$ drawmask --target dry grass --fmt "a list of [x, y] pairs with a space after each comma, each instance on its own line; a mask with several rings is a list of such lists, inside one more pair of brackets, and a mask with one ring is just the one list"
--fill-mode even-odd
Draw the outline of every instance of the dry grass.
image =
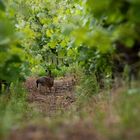
[[120, 87], [97, 94], [87, 100], [79, 100], [74, 97], [74, 91], [71, 82], [73, 81], [69, 78], [58, 79], [55, 81], [57, 89], [58, 89], [56, 93], [42, 93], [37, 90], [35, 86], [35, 82], [36, 78], [30, 78], [25, 84], [29, 92], [28, 100], [32, 109], [42, 114], [34, 120], [31, 120], [27, 123], [25, 122], [23, 127], [17, 129], [12, 131], [10, 137], [9, 135], [10, 140], [47, 140], [45, 139], [54, 140], [108, 140], [125, 140], [139, 140], [140, 136], [140, 129], [139, 125], [140, 121], [139, 116], [140, 109], [139, 103], [140, 95], [138, 94], [139, 90], [133, 94], [129, 94], [129, 90], [125, 87]]

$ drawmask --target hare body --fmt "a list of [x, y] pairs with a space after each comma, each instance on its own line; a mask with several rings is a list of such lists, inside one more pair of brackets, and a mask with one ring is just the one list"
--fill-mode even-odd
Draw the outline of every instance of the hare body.
[[36, 83], [37, 89], [39, 85], [43, 86], [47, 88], [49, 88], [49, 89], [51, 93], [51, 88], [53, 87], [54, 83], [54, 78], [51, 74], [51, 72], [49, 72], [49, 76], [47, 76], [41, 77], [36, 80]]

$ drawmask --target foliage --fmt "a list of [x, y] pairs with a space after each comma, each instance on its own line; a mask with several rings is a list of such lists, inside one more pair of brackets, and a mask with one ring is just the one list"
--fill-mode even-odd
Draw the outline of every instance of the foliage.
[[8, 7], [13, 7], [13, 11], [19, 10], [18, 14], [13, 12], [16, 17], [16, 29], [24, 34], [24, 38], [21, 43], [26, 53], [26, 58], [29, 62], [31, 71], [36, 71], [37, 67], [41, 67], [45, 69], [47, 67], [53, 67], [53, 69], [61, 69], [64, 65], [67, 66], [74, 62], [78, 62], [81, 66], [85, 67], [85, 71], [96, 73], [102, 73], [102, 71], [108, 71], [105, 75], [107, 76], [111, 69], [112, 65], [112, 56], [115, 49], [115, 42], [118, 41], [123, 43], [128, 47], [132, 47], [139, 38], [139, 32], [138, 28], [139, 20], [137, 9], [139, 3], [138, 1], [132, 2], [127, 0], [123, 1], [114, 2], [113, 0], [106, 0], [105, 2], [99, 1], [93, 0], [95, 1], [87, 0], [83, 1], [75, 0], [70, 1], [68, 0], [65, 1], [61, 0], [50, 1], [44, 0], [35, 1], [31, 0], [11, 1], [9, 0], [10, 4], [9, 3]]
[[[53, 1], [47, 0], [41, 0], [37, 1], [29, 0], [19, 0], [21, 1], [13, 0], [14, 1], [8, 0], [7, 8], [9, 13], [9, 16], [16, 17], [14, 22], [17, 30], [23, 33], [24, 37], [21, 41], [21, 44], [24, 49], [25, 53], [26, 60], [29, 62], [29, 66], [32, 72], [37, 70], [38, 66], [44, 68], [53, 66], [53, 69], [61, 69], [64, 65], [67, 66], [74, 62], [78, 62], [81, 66], [85, 67], [85, 71], [100, 73], [103, 71], [108, 71], [105, 75], [107, 76], [111, 69], [112, 61], [112, 56], [115, 49], [116, 41], [122, 42], [124, 44], [128, 47], [132, 47], [135, 42], [139, 40], [139, 31], [138, 27], [139, 23], [139, 14], [138, 10], [139, 5], [139, 1], [119, 1], [107, 0], [103, 2], [95, 0], [87, 0], [83, 1], [75, 0], [69, 1], [57, 0]], [[16, 13], [17, 9], [20, 12]]]
[[69, 40], [69, 38], [64, 36], [62, 33], [62, 28], [64, 24], [66, 24], [67, 20], [65, 19], [65, 15], [69, 14], [69, 9], [71, 5], [68, 4], [68, 1], [57, 1], [60, 2], [56, 5], [54, 2], [48, 1], [39, 1], [33, 2], [32, 0], [26, 1], [21, 1], [15, 1], [10, 4], [14, 4], [15, 10], [19, 7], [20, 7], [19, 13], [16, 14], [17, 20], [16, 26], [19, 31], [23, 32], [25, 36], [26, 36], [22, 42], [22, 44], [27, 54], [27, 58], [30, 63], [31, 68], [32, 68], [38, 65], [42, 65], [44, 68], [52, 65], [56, 65], [55, 68], [57, 67], [61, 68], [61, 63], [64, 63], [70, 59], [66, 57], [67, 53], [67, 47]]
[[8, 14], [8, 12], [6, 12], [6, 8], [3, 2], [4, 1], [0, 1], [0, 79], [11, 81], [18, 79], [21, 72], [21, 68], [22, 62], [24, 59], [24, 52], [20, 44], [19, 37], [20, 33], [16, 32], [14, 26], [14, 25], [11, 19], [10, 18], [12, 17], [7, 16]]

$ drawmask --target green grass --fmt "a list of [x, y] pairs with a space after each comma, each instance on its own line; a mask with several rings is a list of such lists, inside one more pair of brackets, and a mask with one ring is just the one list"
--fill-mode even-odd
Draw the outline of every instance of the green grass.
[[[84, 92], [92, 92], [92, 93], [86, 94], [82, 94], [82, 99], [80, 94], [77, 95], [77, 100], [71, 107], [71, 108], [66, 111], [65, 110], [59, 113], [55, 118], [56, 119], [49, 120], [49, 124], [54, 130], [57, 129], [61, 128], [61, 125], [66, 124], [72, 124], [76, 123], [80, 121], [82, 123], [90, 122], [98, 133], [102, 135], [102, 137], [103, 137], [109, 140], [139, 140], [140, 138], [140, 106], [140, 88], [138, 87], [134, 87], [130, 89], [126, 86], [121, 87], [116, 89], [105, 90], [97, 94], [92, 94], [94, 92], [91, 90], [89, 90], [90, 85], [84, 87]], [[87, 91], [86, 90], [87, 87]]]
[[78, 74], [79, 80], [76, 90], [75, 89], [76, 101], [67, 109], [62, 109], [55, 113], [55, 117], [51, 118], [47, 117], [35, 115], [38, 113], [33, 111], [29, 106], [29, 104], [27, 101], [27, 93], [23, 87], [19, 85], [12, 85], [10, 94], [2, 94], [0, 97], [0, 138], [2, 139], [9, 133], [11, 129], [16, 128], [22, 128], [22, 126], [28, 126], [27, 119], [31, 123], [35, 124], [37, 126], [42, 125], [48, 128], [52, 133], [57, 134], [57, 129], [61, 133], [61, 129], [66, 129], [62, 133], [67, 133], [67, 126], [71, 126], [70, 129], [76, 129], [74, 126], [82, 123], [86, 126], [87, 123], [91, 124], [93, 129], [103, 137], [109, 140], [140, 140], [140, 102], [140, 94], [139, 81], [136, 81], [131, 89], [124, 85], [121, 87], [112, 89], [107, 85], [101, 90], [96, 79], [95, 75], [85, 76], [82, 72], [78, 72], [78, 67], [76, 70], [74, 65], [73, 69], [72, 66], [68, 72]]
[[19, 127], [23, 120], [25, 120], [25, 118], [30, 108], [29, 107], [27, 101], [27, 95], [25, 89], [19, 84], [15, 85], [17, 86], [12, 86], [10, 92], [11, 93], [5, 93], [1, 94], [0, 99], [0, 138], [1, 138], [5, 137], [12, 128], [14, 128]]

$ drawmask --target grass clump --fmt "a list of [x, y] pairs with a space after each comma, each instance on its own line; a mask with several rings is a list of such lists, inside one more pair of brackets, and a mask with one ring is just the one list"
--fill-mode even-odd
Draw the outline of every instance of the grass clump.
[[15, 85], [17, 86], [12, 86], [10, 90], [10, 93], [3, 93], [0, 97], [0, 137], [1, 139], [7, 136], [11, 129], [18, 127], [21, 125], [23, 120], [25, 120], [27, 114], [30, 109], [27, 102], [27, 95], [25, 89], [19, 84]]

